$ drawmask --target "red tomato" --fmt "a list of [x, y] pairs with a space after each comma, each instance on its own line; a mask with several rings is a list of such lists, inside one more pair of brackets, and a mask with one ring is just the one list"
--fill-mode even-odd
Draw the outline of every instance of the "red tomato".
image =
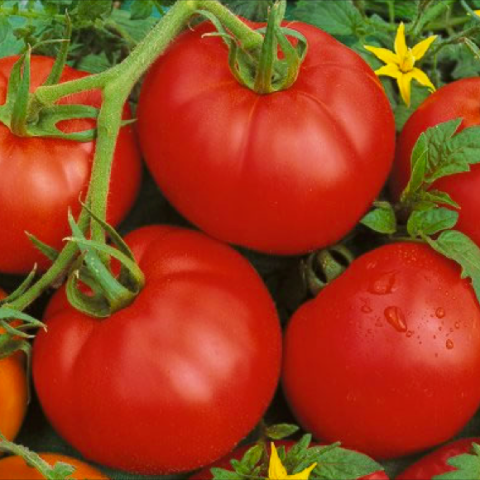
[[[391, 187], [394, 197], [398, 198], [406, 185], [410, 177], [410, 159], [412, 150], [420, 134], [429, 128], [441, 123], [458, 118], [462, 119], [459, 131], [467, 127], [480, 124], [480, 78], [468, 78], [453, 82], [441, 88], [425, 100], [409, 119], [398, 139], [396, 157], [391, 179]], [[458, 223], [455, 228], [463, 232], [480, 246], [480, 223], [478, 219], [480, 215], [480, 165], [473, 165], [470, 172], [461, 173], [440, 179], [433, 184], [433, 188], [447, 192], [460, 206]]]
[[480, 308], [469, 281], [461, 279], [459, 266], [422, 244], [398, 243], [376, 249], [355, 260], [346, 272], [328, 286], [313, 300], [305, 304], [295, 313], [288, 326], [284, 345], [283, 386], [290, 405], [298, 421], [318, 438], [331, 442], [339, 440], [347, 448], [352, 448], [377, 458], [390, 458], [416, 452], [446, 441], [461, 429], [474, 414], [480, 403], [480, 384], [477, 379], [480, 368]]
[[231, 450], [258, 422], [271, 400], [279, 377], [281, 350], [281, 332], [274, 305], [262, 281], [244, 258], [232, 249], [199, 233], [176, 228], [156, 226], [140, 229], [127, 236], [126, 240], [132, 248], [146, 277], [146, 285], [132, 305], [103, 320], [94, 319], [76, 311], [59, 298], [46, 313], [47, 333], [41, 331], [35, 340], [33, 352], [33, 372], [35, 387], [45, 412], [58, 432], [88, 459], [116, 468], [146, 474], [188, 471], [213, 462]]
[[[4, 253], [0, 260], [0, 272], [21, 273], [30, 271], [36, 262], [45, 268], [48, 264], [45, 258], [31, 243], [24, 231], [32, 233], [42, 241], [58, 249], [62, 246], [63, 240], [70, 232], [67, 219], [68, 207], [76, 215], [80, 211], [79, 196], [87, 191], [95, 146], [95, 142], [83, 143], [55, 139], [19, 137], [12, 134], [8, 128], [0, 123], [0, 224], [4, 225], [0, 239], [0, 248]], [[108, 221], [115, 225], [121, 221], [133, 203], [140, 183], [141, 163], [132, 127], [123, 127], [119, 136], [113, 166], [108, 209]], [[33, 56], [31, 64], [32, 91], [46, 80], [54, 61], [49, 57]], [[0, 104], [5, 101], [8, 78], [13, 65], [18, 57], [0, 58]], [[76, 103], [101, 107], [101, 95], [100, 91], [89, 91], [64, 99], [60, 103]], [[91, 118], [62, 122], [61, 127], [66, 133], [92, 128], [95, 124]], [[61, 78], [62, 82], [77, 79], [88, 75], [66, 66]], [[130, 115], [127, 107], [124, 114]]]
[[[40, 480], [45, 478], [35, 469], [27, 465], [25, 461], [20, 457], [16, 456], [11, 456], [4, 459], [0, 460], [0, 480]], [[54, 453], [40, 453], [41, 458], [52, 466], [58, 462], [68, 463], [76, 468], [75, 472], [67, 477], [68, 479], [89, 480], [110, 480], [106, 476], [102, 474], [96, 469], [77, 459], [63, 455]]]
[[447, 459], [461, 454], [470, 453], [472, 449], [472, 442], [480, 443], [480, 438], [465, 438], [450, 443], [443, 446], [422, 458], [396, 477], [396, 480], [430, 480], [437, 475], [456, 470], [455, 468], [447, 464]]
[[[225, 457], [211, 465], [194, 474], [194, 475], [188, 478], [191, 480], [211, 480], [213, 476], [210, 471], [212, 467], [230, 470], [232, 469], [230, 461], [234, 459], [240, 460], [249, 448], [253, 447], [253, 444], [249, 444], [238, 448]], [[378, 471], [360, 478], [357, 480], [388, 480], [389, 478], [384, 471]], [[293, 446], [295, 442], [287, 440], [275, 441], [277, 447], [282, 445], [285, 446], [287, 451]], [[312, 447], [319, 444], [311, 444]]]
[[194, 30], [185, 32], [152, 67], [143, 85], [138, 108], [138, 126], [141, 145], [151, 172], [163, 192], [179, 211], [204, 231], [221, 240], [272, 253], [296, 254], [334, 243], [352, 229], [368, 208], [384, 184], [392, 163], [394, 150], [394, 121], [388, 101], [375, 74], [359, 56], [321, 30], [298, 21], [287, 25], [301, 33], [308, 39], [309, 51], [294, 85], [285, 91], [267, 95], [259, 95], [241, 85], [235, 80], [228, 67], [228, 51], [221, 38], [201, 36], [214, 29], [207, 22]]

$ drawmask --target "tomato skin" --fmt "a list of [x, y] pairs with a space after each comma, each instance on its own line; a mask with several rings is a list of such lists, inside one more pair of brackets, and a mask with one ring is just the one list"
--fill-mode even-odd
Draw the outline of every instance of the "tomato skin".
[[480, 367], [480, 309], [472, 288], [466, 280], [461, 280], [458, 266], [422, 244], [398, 243], [378, 248], [355, 260], [346, 272], [328, 286], [313, 300], [303, 305], [292, 317], [285, 336], [282, 380], [287, 399], [298, 421], [317, 438], [327, 442], [340, 441], [345, 448], [352, 448], [377, 458], [389, 458], [416, 452], [446, 441], [461, 429], [474, 414], [480, 402], [480, 386], [476, 377]]
[[[19, 432], [25, 416], [28, 396], [27, 387], [27, 382], [22, 353], [17, 353], [6, 358], [0, 359], [0, 432], [10, 441], [14, 439]], [[6, 293], [0, 289], [0, 299], [5, 297]], [[1, 328], [0, 333], [5, 332]]]
[[90, 318], [72, 309], [60, 297], [47, 312], [48, 333], [37, 335], [33, 353], [33, 373], [35, 386], [44, 411], [60, 434], [87, 458], [111, 467], [145, 474], [187, 471], [209, 464], [227, 453], [255, 426], [268, 406], [278, 382], [281, 359], [281, 332], [274, 305], [262, 281], [244, 258], [232, 249], [199, 233], [170, 227], [146, 227], [126, 236], [126, 240], [131, 246], [146, 277], [146, 285], [133, 304], [104, 320]]
[[[233, 459], [241, 460], [246, 451], [254, 445], [250, 444], [239, 447], [225, 457], [189, 477], [189, 480], [211, 480], [213, 477], [210, 471], [211, 468], [215, 467], [230, 470], [232, 469], [230, 461]], [[384, 471], [378, 471], [360, 478], [357, 480], [389, 480], [389, 478]], [[288, 440], [274, 441], [276, 447], [285, 446], [287, 451], [293, 446], [295, 442]], [[312, 443], [311, 446], [315, 446], [319, 444]]]
[[[398, 139], [396, 157], [390, 183], [393, 198], [398, 199], [410, 177], [410, 158], [412, 150], [420, 134], [429, 128], [441, 123], [458, 118], [463, 119], [458, 131], [474, 125], [480, 125], [480, 78], [466, 78], [445, 85], [428, 97], [412, 115], [405, 125]], [[460, 206], [458, 223], [454, 227], [467, 235], [480, 246], [480, 224], [478, 220], [480, 213], [480, 165], [472, 165], [470, 172], [465, 172], [440, 179], [433, 184], [432, 188], [447, 192]]]
[[388, 101], [375, 74], [359, 56], [321, 30], [299, 22], [292, 22], [287, 25], [301, 33], [308, 39], [309, 51], [295, 84], [287, 90], [268, 95], [259, 95], [240, 85], [233, 77], [228, 66], [228, 52], [221, 38], [200, 37], [213, 29], [208, 23], [181, 35], [165, 54], [152, 67], [143, 85], [138, 108], [138, 129], [141, 146], [149, 169], [164, 194], [181, 213], [207, 233], [221, 240], [262, 251], [279, 254], [297, 254], [330, 244], [340, 239], [357, 223], [383, 186], [392, 163], [394, 151], [394, 120]]
[[437, 449], [416, 462], [396, 477], [396, 480], [430, 480], [437, 475], [456, 470], [455, 468], [447, 464], [447, 460], [452, 457], [462, 454], [471, 452], [473, 442], [480, 443], [480, 438], [464, 438], [447, 444]]
[[[94, 142], [81, 143], [64, 140], [40, 138], [23, 138], [14, 136], [4, 124], [0, 125], [0, 223], [5, 226], [0, 237], [0, 247], [4, 253], [0, 260], [0, 271], [7, 273], [24, 273], [30, 271], [36, 262], [44, 270], [49, 263], [25, 235], [25, 230], [57, 249], [62, 247], [64, 238], [70, 234], [67, 218], [69, 206], [76, 217], [80, 210], [79, 197], [86, 195], [95, 146]], [[107, 216], [110, 223], [116, 225], [123, 219], [133, 203], [140, 185], [141, 171], [140, 157], [133, 128], [123, 127], [119, 136], [113, 164]], [[32, 90], [40, 85], [47, 77], [54, 61], [51, 57], [32, 56], [31, 68]], [[9, 73], [18, 57], [0, 58], [0, 103], [4, 103]], [[102, 94], [97, 90], [74, 95], [58, 103], [78, 103], [100, 107]], [[93, 128], [95, 124], [90, 118], [59, 123], [59, 129], [70, 132]], [[61, 78], [61, 82], [77, 79], [88, 75], [66, 66]], [[129, 108], [125, 107], [125, 115], [130, 116]]]
[[[42, 480], [44, 477], [33, 468], [28, 466], [22, 458], [17, 456], [12, 456], [0, 460], [0, 480]], [[72, 475], [68, 476], [69, 479], [86, 480], [110, 480], [105, 475], [101, 474], [98, 470], [79, 460], [72, 457], [54, 453], [40, 453], [40, 457], [52, 466], [57, 462], [65, 462], [77, 468]]]

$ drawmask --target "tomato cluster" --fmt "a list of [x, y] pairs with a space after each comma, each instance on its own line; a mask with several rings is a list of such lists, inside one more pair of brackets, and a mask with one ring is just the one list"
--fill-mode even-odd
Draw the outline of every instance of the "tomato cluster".
[[[214, 29], [208, 22], [183, 33], [152, 67], [143, 83], [138, 110], [138, 138], [149, 170], [165, 197], [202, 232], [171, 226], [144, 226], [124, 236], [145, 277], [145, 286], [131, 304], [101, 321], [71, 307], [63, 286], [53, 296], [43, 317], [48, 329], [39, 332], [33, 345], [33, 381], [43, 411], [57, 432], [87, 459], [108, 467], [144, 474], [187, 472], [206, 466], [229, 454], [219, 465], [228, 469], [232, 458], [240, 458], [245, 450], [230, 451], [256, 426], [270, 405], [279, 381], [294, 418], [320, 442], [336, 442], [381, 460], [419, 452], [449, 440], [463, 428], [480, 406], [480, 306], [469, 281], [461, 276], [460, 267], [424, 244], [403, 241], [382, 246], [361, 256], [313, 299], [306, 301], [289, 320], [283, 336], [275, 304], [260, 276], [244, 257], [225, 242], [269, 254], [300, 255], [338, 242], [356, 226], [386, 183], [395, 155], [394, 119], [388, 101], [375, 74], [357, 54], [317, 28], [297, 22], [287, 25], [305, 36], [310, 49], [292, 88], [263, 96], [239, 84], [228, 69], [228, 51], [221, 38], [209, 35]], [[0, 238], [0, 272], [25, 274], [35, 262], [48, 266], [24, 235], [25, 230], [58, 250], [68, 233], [67, 210], [77, 215], [90, 178], [94, 142], [80, 144], [66, 140], [17, 137], [0, 124], [0, 143], [5, 153], [0, 156], [0, 222], [10, 226]], [[397, 142], [397, 154], [390, 185], [393, 197], [398, 198], [409, 179], [411, 149], [422, 132], [436, 123], [461, 117], [463, 128], [480, 123], [480, 84], [477, 78], [453, 83], [432, 95], [409, 120]], [[140, 158], [133, 127], [125, 126], [118, 137], [108, 205], [108, 222], [117, 225], [132, 205], [140, 183]], [[27, 385], [22, 357], [16, 355], [0, 360], [0, 431], [10, 440], [18, 433], [26, 409]], [[434, 186], [449, 193], [462, 206], [458, 227], [480, 245], [477, 195], [480, 166], [470, 172], [443, 179]], [[400, 478], [429, 478], [450, 469], [443, 459], [471, 449], [472, 440], [467, 440], [406, 471]], [[0, 478], [25, 478], [31, 471], [16, 457], [0, 460]], [[32, 59], [32, 90], [45, 81], [54, 60], [36, 55]], [[45, 461], [66, 461], [78, 468], [74, 478], [106, 478], [80, 461], [44, 454]], [[6, 98], [9, 72], [17, 58], [0, 59], [0, 103]], [[92, 91], [70, 97], [64, 102], [100, 106], [100, 93]], [[92, 120], [65, 121], [61, 129], [70, 132], [92, 127]], [[61, 82], [86, 75], [66, 66]], [[204, 469], [191, 479], [212, 478]], [[383, 471], [362, 478], [386, 478]]]

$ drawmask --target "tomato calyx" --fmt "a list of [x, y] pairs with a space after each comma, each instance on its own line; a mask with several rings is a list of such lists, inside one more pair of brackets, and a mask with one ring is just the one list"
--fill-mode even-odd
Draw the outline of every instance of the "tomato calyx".
[[[91, 212], [88, 207], [84, 206], [91, 216], [93, 220], [100, 224], [111, 240], [115, 248], [107, 244], [86, 238], [71, 214], [69, 212], [69, 221], [73, 236], [66, 239], [77, 246], [79, 255], [70, 269], [66, 286], [66, 293], [69, 301], [73, 307], [88, 315], [100, 318], [108, 317], [117, 311], [131, 304], [144, 286], [145, 280], [143, 273], [135, 261], [133, 254], [130, 249], [113, 227], [102, 221]], [[120, 264], [119, 274], [114, 273], [111, 263], [112, 258]]]
[[[281, 23], [285, 15], [286, 7], [286, 0], [279, 0], [270, 9], [266, 27], [255, 30], [263, 36], [263, 41], [261, 45], [251, 49], [244, 48], [241, 41], [227, 32], [219, 19], [213, 14], [204, 10], [200, 10], [196, 12], [211, 21], [218, 31], [204, 36], [221, 36], [229, 49], [229, 67], [236, 80], [241, 84], [260, 95], [268, 94], [288, 89], [294, 84], [298, 76], [301, 65], [306, 56], [308, 47], [306, 38], [297, 31], [282, 27]], [[288, 40], [287, 36], [294, 37], [297, 41], [295, 46]], [[278, 55], [279, 48], [282, 53], [282, 59]]]
[[324, 288], [344, 272], [354, 259], [354, 255], [350, 251], [345, 245], [339, 244], [311, 253], [304, 262], [303, 260], [301, 267], [302, 271], [302, 276], [311, 294], [315, 296]]

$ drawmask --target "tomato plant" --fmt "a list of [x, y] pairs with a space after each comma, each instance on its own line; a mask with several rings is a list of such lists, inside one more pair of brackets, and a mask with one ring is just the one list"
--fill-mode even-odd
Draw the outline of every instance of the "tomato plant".
[[75, 310], [59, 297], [45, 315], [49, 332], [39, 332], [33, 348], [33, 372], [35, 387], [45, 412], [58, 432], [87, 458], [109, 466], [141, 473], [160, 473], [190, 470], [212, 462], [228, 452], [255, 426], [270, 402], [279, 377], [281, 348], [281, 333], [274, 305], [260, 278], [244, 258], [228, 247], [195, 232], [169, 227], [158, 227], [138, 229], [125, 237], [146, 277], [146, 285], [132, 305], [100, 321]]
[[[8, 273], [25, 273], [32, 269], [35, 262], [45, 268], [47, 261], [32, 244], [24, 232], [29, 232], [45, 243], [58, 249], [62, 246], [64, 238], [70, 233], [67, 220], [67, 212], [69, 207], [76, 216], [80, 209], [79, 198], [81, 194], [85, 195], [88, 185], [95, 146], [95, 142], [78, 143], [73, 141], [48, 138], [15, 136], [5, 125], [0, 124], [0, 204], [0, 223], [4, 226], [0, 240], [0, 247], [4, 253], [0, 260], [0, 271]], [[109, 222], [116, 225], [121, 221], [133, 203], [139, 186], [141, 173], [140, 160], [133, 129], [125, 126], [118, 137], [112, 175], [108, 211]], [[33, 55], [31, 62], [31, 89], [36, 88], [46, 80], [55, 61], [51, 58]], [[18, 57], [0, 58], [0, 103], [5, 102], [9, 75]], [[88, 91], [68, 97], [59, 103], [66, 104], [75, 103], [99, 107], [101, 103], [101, 91]], [[59, 127], [62, 131], [70, 133], [93, 128], [93, 119], [76, 119], [60, 122]], [[61, 79], [62, 83], [88, 75], [65, 66]], [[126, 107], [124, 115], [130, 115]]]
[[[431, 127], [450, 120], [459, 119], [463, 120], [457, 132], [474, 125], [480, 125], [480, 79], [476, 77], [458, 80], [444, 86], [428, 97], [412, 115], [404, 127], [398, 139], [396, 157], [390, 183], [393, 195], [398, 199], [410, 176], [410, 158], [415, 143], [421, 134]], [[472, 165], [469, 172], [460, 173], [442, 178], [434, 182], [432, 186], [436, 189], [447, 193], [460, 205], [459, 218], [456, 228], [464, 233], [480, 246], [480, 226], [478, 219], [480, 212], [480, 205], [478, 201], [478, 192], [480, 188], [480, 165]]]
[[319, 439], [330, 441], [340, 440], [344, 446], [364, 452], [376, 458], [395, 457], [415, 452], [446, 441], [459, 431], [474, 414], [480, 402], [480, 386], [477, 378], [480, 367], [480, 307], [468, 280], [461, 279], [459, 267], [424, 244], [402, 242], [381, 247], [356, 259], [345, 272], [295, 313], [287, 328], [284, 346], [283, 385], [286, 396], [298, 421]]
[[431, 480], [436, 476], [448, 472], [455, 471], [455, 468], [446, 463], [451, 458], [463, 454], [472, 452], [472, 442], [479, 443], [480, 438], [464, 438], [449, 443], [435, 450], [411, 465], [396, 477], [397, 480]]
[[262, 96], [238, 83], [228, 67], [228, 50], [221, 39], [203, 36], [213, 31], [209, 23], [182, 34], [150, 70], [142, 87], [138, 112], [138, 128], [141, 146], [151, 173], [165, 195], [181, 213], [207, 233], [224, 241], [271, 253], [284, 254], [302, 253], [338, 241], [355, 225], [368, 208], [384, 184], [393, 159], [394, 141], [394, 120], [388, 101], [375, 74], [358, 55], [321, 30], [299, 22], [285, 24], [304, 35], [308, 42], [308, 52], [295, 83], [289, 89]]
[[[45, 478], [37, 470], [32, 467], [28, 466], [23, 458], [16, 456], [11, 456], [0, 460], [0, 480], [39, 480]], [[95, 468], [75, 458], [55, 453], [42, 453], [38, 455], [48, 463], [53, 466], [57, 462], [67, 463], [75, 467], [75, 472], [67, 477], [69, 479], [86, 480], [108, 480], [108, 478]]]

